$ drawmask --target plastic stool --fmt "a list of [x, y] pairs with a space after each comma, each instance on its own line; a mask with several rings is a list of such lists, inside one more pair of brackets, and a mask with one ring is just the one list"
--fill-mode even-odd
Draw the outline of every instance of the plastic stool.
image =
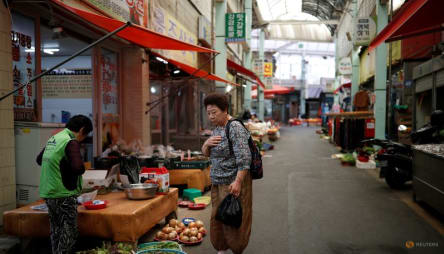
[[190, 201], [194, 200], [194, 198], [202, 196], [202, 192], [200, 190], [192, 188], [188, 189], [184, 189], [183, 194], [183, 198], [186, 199], [190, 200]]

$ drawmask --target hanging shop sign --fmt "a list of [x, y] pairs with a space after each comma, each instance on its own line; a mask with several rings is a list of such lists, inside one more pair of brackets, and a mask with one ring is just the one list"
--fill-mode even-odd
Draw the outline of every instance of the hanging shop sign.
[[272, 77], [273, 75], [273, 63], [269, 62], [264, 62], [264, 77]]
[[103, 151], [111, 145], [116, 143], [119, 138], [119, 94], [118, 71], [117, 54], [109, 50], [102, 49], [100, 61], [100, 80], [102, 91], [102, 149]]
[[[392, 50], [392, 64], [395, 64], [401, 60], [401, 40], [399, 40], [397, 41], [391, 42]], [[390, 52], [389, 46], [387, 46], [387, 66], [388, 66], [390, 62], [389, 58], [390, 54], [389, 52]]]
[[[19, 14], [13, 13], [12, 16], [13, 21], [12, 24], [11, 36], [12, 48], [12, 58], [13, 84], [15, 89], [24, 84], [34, 76], [35, 72], [35, 39], [34, 24], [33, 20]], [[35, 121], [35, 102], [36, 90], [34, 85], [28, 85], [14, 93], [13, 99], [14, 109], [14, 120], [19, 121]]]
[[232, 43], [245, 42], [246, 40], [246, 17], [245, 13], [227, 13], [225, 16], [225, 32], [226, 30], [225, 37], [225, 41], [228, 43]]
[[[198, 37], [187, 29], [185, 26], [176, 20], [173, 15], [170, 15], [166, 10], [159, 6], [153, 6], [152, 10], [151, 21], [153, 29], [157, 32], [179, 40], [185, 42], [196, 45], [198, 40]], [[154, 50], [164, 56], [187, 64], [192, 66], [196, 68], [198, 67], [197, 58], [196, 52], [191, 51], [169, 50]]]
[[211, 25], [210, 21], [204, 16], [202, 15], [200, 16], [199, 17], [199, 28], [198, 37], [199, 41], [203, 42], [208, 45], [211, 45]]
[[360, 57], [360, 76], [359, 74], [360, 79], [360, 83], [363, 83], [367, 81], [372, 77], [375, 75], [375, 71], [376, 51], [374, 50], [368, 53], [368, 47]]
[[105, 54], [105, 53], [101, 55], [100, 66], [101, 64], [101, 78], [100, 80], [102, 88], [102, 111], [105, 115], [107, 113], [114, 114], [118, 114], [119, 110], [118, 109], [118, 84], [117, 77], [118, 79], [117, 64], [117, 56], [113, 53]]
[[92, 98], [92, 87], [93, 79], [91, 74], [91, 70], [85, 70], [86, 74], [82, 74], [84, 70], [75, 70], [73, 74], [67, 74], [63, 73], [51, 75], [46, 75], [41, 78], [42, 90], [42, 94], [43, 98], [48, 98], [52, 99], [57, 98]]
[[340, 74], [343, 75], [351, 75], [352, 73], [352, 62], [350, 57], [345, 57], [340, 59], [338, 69]]
[[131, 21], [132, 23], [146, 27], [148, 26], [148, 0], [82, 0], [90, 6], [101, 11], [115, 19], [123, 21]]
[[265, 62], [261, 59], [254, 59], [253, 64], [253, 70], [256, 74], [257, 75], [259, 76], [263, 74], [264, 72], [264, 67], [263, 69], [264, 63]]
[[354, 27], [354, 45], [359, 46], [357, 45], [365, 46], [369, 45], [371, 41], [372, 41], [376, 34], [376, 25], [372, 17], [358, 17], [355, 22]]

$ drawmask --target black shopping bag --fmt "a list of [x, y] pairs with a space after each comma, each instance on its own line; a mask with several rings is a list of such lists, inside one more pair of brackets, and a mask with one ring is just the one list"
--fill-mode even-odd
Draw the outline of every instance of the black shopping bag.
[[125, 175], [127, 175], [129, 180], [130, 184], [135, 184], [139, 183], [140, 166], [137, 158], [133, 156], [126, 156], [121, 158], [120, 165], [120, 174]]
[[222, 222], [223, 224], [235, 227], [235, 228], [239, 228], [241, 226], [242, 222], [242, 209], [240, 200], [231, 194], [228, 194], [220, 204], [217, 211], [216, 218], [218, 220]]

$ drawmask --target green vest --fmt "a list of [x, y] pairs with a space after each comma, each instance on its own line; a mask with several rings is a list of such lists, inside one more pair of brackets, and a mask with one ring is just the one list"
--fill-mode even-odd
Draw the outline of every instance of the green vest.
[[78, 176], [78, 184], [76, 189], [71, 191], [65, 188], [64, 183], [63, 185], [60, 169], [60, 162], [65, 156], [65, 149], [69, 141], [75, 139], [74, 134], [68, 129], [64, 129], [64, 130], [51, 137], [48, 141], [45, 148], [42, 159], [42, 166], [40, 180], [39, 193], [41, 198], [56, 198], [69, 197], [75, 195], [79, 195], [82, 189], [82, 177]]

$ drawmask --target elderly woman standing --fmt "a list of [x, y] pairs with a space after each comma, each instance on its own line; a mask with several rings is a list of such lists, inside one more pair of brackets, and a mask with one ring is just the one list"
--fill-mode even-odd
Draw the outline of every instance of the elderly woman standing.
[[[251, 155], [248, 143], [250, 135], [248, 131], [237, 121], [230, 122], [231, 117], [228, 113], [228, 101], [226, 96], [222, 94], [211, 94], [205, 98], [204, 103], [210, 122], [215, 126], [211, 137], [203, 144], [202, 151], [205, 155], [210, 157], [212, 164], [210, 175], [212, 182], [211, 196], [212, 200], [212, 208], [210, 232], [212, 244], [219, 254], [223, 254], [226, 250], [231, 249], [233, 253], [238, 254], [242, 253], [248, 244], [251, 231], [252, 217], [252, 179], [249, 172], [251, 160]], [[222, 200], [230, 193], [237, 197], [240, 201], [242, 206], [242, 225], [238, 228], [228, 226], [215, 219], [218, 207]], [[225, 129], [227, 124], [230, 124], [230, 139], [232, 143], [234, 154], [230, 153], [228, 142]]]

